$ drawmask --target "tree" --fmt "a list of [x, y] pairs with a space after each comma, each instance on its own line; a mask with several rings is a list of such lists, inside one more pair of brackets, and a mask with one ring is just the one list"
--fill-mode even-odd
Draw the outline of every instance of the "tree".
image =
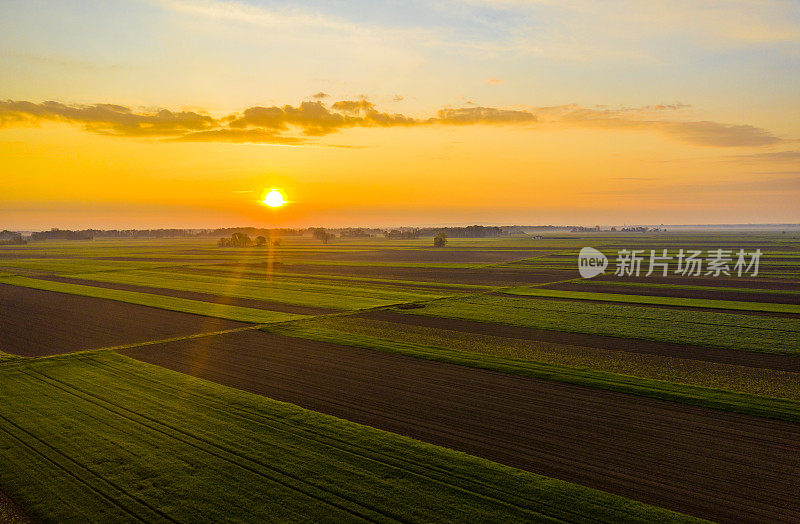
[[327, 244], [329, 240], [336, 237], [333, 234], [329, 233], [323, 228], [314, 228], [312, 234], [314, 238], [320, 241], [324, 244]]
[[253, 245], [253, 241], [247, 234], [243, 233], [234, 233], [231, 238], [230, 244], [234, 247], [249, 247]]
[[230, 247], [230, 239], [226, 238], [220, 238], [217, 245], [220, 247]]
[[257, 236], [256, 239], [256, 246], [263, 246], [267, 244], [267, 239], [263, 236]]
[[439, 232], [434, 238], [434, 242], [433, 240], [434, 247], [445, 247], [445, 246], [447, 242], [447, 234], [443, 232]]

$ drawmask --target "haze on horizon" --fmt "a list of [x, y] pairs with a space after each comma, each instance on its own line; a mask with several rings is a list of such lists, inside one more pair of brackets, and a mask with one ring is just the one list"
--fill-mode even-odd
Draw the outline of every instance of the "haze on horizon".
[[[266, 227], [504, 224], [634, 224], [797, 223], [800, 194], [800, 2], [790, 1], [653, 2], [481, 0], [435, 2], [299, 2], [145, 0], [128, 2], [4, 1], [0, 10], [0, 229], [203, 227], [247, 226]], [[290, 204], [273, 210], [258, 203], [269, 188], [280, 188]]]

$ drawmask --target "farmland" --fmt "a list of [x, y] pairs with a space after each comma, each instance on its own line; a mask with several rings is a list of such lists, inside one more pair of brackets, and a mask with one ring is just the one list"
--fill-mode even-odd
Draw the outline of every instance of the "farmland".
[[[725, 522], [799, 520], [800, 506], [793, 494], [800, 467], [795, 459], [800, 433], [800, 239], [795, 233], [697, 233], [553, 235], [450, 240], [446, 248], [430, 248], [430, 239], [340, 239], [325, 245], [306, 237], [285, 237], [279, 247], [224, 248], [207, 238], [33, 242], [24, 246], [0, 246], [0, 504], [40, 521], [80, 520], [217, 521], [225, 518], [259, 520], [640, 521], [667, 521], [703, 518]], [[619, 249], [762, 249], [759, 276], [615, 276], [611, 270], [592, 280], [577, 278], [577, 252], [587, 244], [611, 254]]]

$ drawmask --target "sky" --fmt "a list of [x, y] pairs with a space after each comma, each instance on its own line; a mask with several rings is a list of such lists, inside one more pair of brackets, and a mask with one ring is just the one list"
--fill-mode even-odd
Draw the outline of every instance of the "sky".
[[[496, 224], [628, 225], [632, 224], [799, 223], [800, 212], [800, 1], [748, 0], [688, 1], [623, 0], [306, 1], [147, 0], [65, 1], [0, 1], [0, 229], [105, 228], [309, 227]], [[270, 188], [280, 189], [289, 204], [269, 209], [259, 202]]]

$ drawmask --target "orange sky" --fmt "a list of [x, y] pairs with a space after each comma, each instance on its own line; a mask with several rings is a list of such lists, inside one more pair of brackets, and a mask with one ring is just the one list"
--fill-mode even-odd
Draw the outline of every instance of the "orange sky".
[[[537, 48], [520, 27], [512, 44], [481, 23], [494, 10], [508, 14], [506, 24], [514, 24], [513, 7], [486, 3], [454, 19], [438, 46], [399, 45], [403, 34], [429, 30], [410, 18], [387, 28], [387, 19], [309, 18], [277, 9], [272, 3], [206, 2], [203, 12], [180, 2], [159, 2], [135, 9], [130, 24], [161, 37], [165, 46], [179, 33], [191, 36], [180, 51], [151, 44], [136, 47], [111, 32], [91, 35], [109, 46], [101, 53], [63, 29], [34, 44], [37, 29], [24, 6], [2, 13], [5, 24], [18, 22], [0, 41], [10, 52], [0, 55], [0, 66], [16, 74], [0, 79], [0, 224], [0, 229], [198, 227], [247, 225], [267, 227], [483, 224], [764, 223], [799, 222], [800, 169], [798, 73], [786, 70], [797, 56], [798, 34], [784, 24], [786, 5], [777, 3], [757, 12], [763, 26], [786, 34], [731, 26], [725, 35], [713, 34], [696, 19], [674, 20], [673, 51], [643, 35], [631, 36], [637, 45], [626, 46], [607, 34], [600, 39], [591, 62], [571, 57], [552, 34]], [[372, 51], [348, 49], [340, 70], [324, 66], [317, 77], [303, 66], [315, 63], [317, 47], [296, 42], [301, 33], [323, 46], [352, 38], [376, 43], [405, 75], [395, 76], [376, 63]], [[257, 203], [271, 186], [281, 189], [291, 204], [273, 211]], [[583, 12], [540, 12], [577, 31]], [[699, 54], [709, 61], [742, 63], [741, 69], [700, 65]], [[201, 93], [192, 79], [201, 63], [208, 71]], [[654, 73], [667, 65], [675, 72], [665, 84]], [[286, 31], [264, 36], [264, 24], [281, 24]], [[753, 61], [767, 64], [760, 78], [752, 78]], [[238, 65], [228, 81], [220, 75], [232, 60]], [[465, 63], [452, 62], [450, 45], [456, 46]], [[209, 51], [213, 43], [227, 50], [229, 59]], [[107, 4], [95, 16], [114, 15], [116, 6]], [[120, 81], [136, 74], [139, 90]], [[729, 9], [754, 16], [734, 1]], [[532, 50], [510, 52], [525, 41]], [[623, 48], [639, 57], [620, 59]], [[479, 44], [459, 34], [481, 35]], [[282, 67], [264, 71], [274, 61]], [[246, 55], [254, 64], [239, 64]], [[441, 73], [428, 74], [439, 63]]]

